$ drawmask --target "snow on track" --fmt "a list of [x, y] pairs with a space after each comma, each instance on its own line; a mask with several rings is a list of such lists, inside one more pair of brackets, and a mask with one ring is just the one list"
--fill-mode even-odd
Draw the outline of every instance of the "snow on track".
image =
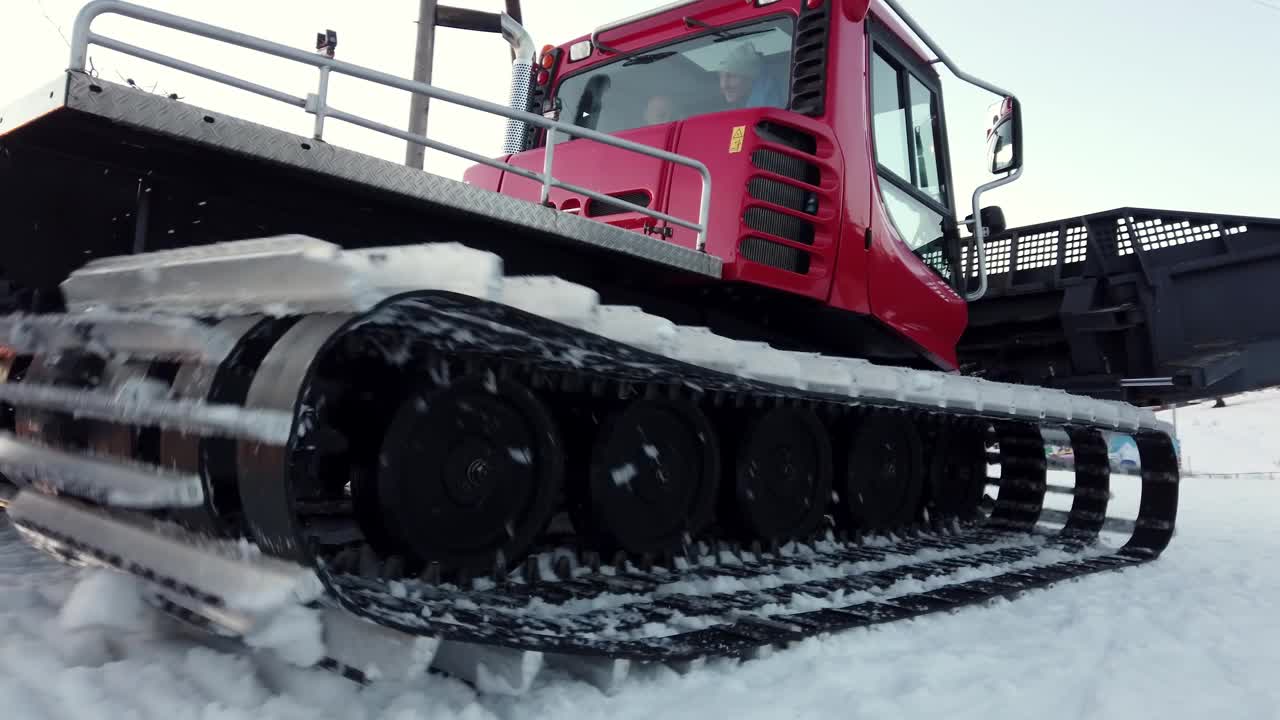
[[[1008, 602], [810, 640], [761, 660], [739, 664], [715, 661], [682, 676], [666, 668], [639, 668], [612, 696], [552, 671], [520, 699], [482, 696], [458, 682], [432, 674], [410, 684], [376, 684], [362, 690], [325, 672], [300, 671], [263, 658], [194, 643], [151, 616], [139, 616], [127, 585], [60, 565], [22, 545], [13, 530], [0, 519], [0, 689], [6, 718], [52, 719], [315, 718], [652, 718], [1004, 718], [1280, 718], [1280, 690], [1272, 669], [1280, 664], [1280, 533], [1280, 481], [1255, 479], [1190, 478], [1183, 479], [1178, 533], [1166, 554], [1151, 565], [1086, 578]], [[1184, 448], [1214, 446], [1213, 432], [1236, 433], [1235, 421], [1254, 429], [1260, 412], [1280, 410], [1280, 398], [1273, 397], [1214, 411], [1215, 425], [1179, 422]], [[1131, 517], [1136, 507], [1136, 481], [1115, 476], [1115, 511]], [[1242, 460], [1230, 443], [1220, 443], [1223, 463]], [[1197, 466], [1211, 471], [1213, 460], [1202, 451]], [[80, 578], [86, 578], [73, 603], [65, 604]]]

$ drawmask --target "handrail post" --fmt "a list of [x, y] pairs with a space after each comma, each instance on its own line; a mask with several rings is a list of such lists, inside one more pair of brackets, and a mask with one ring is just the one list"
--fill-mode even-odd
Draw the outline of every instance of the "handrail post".
[[553, 158], [557, 132], [555, 128], [548, 128], [546, 136], [543, 171], [543, 183], [540, 198], [540, 202], [543, 206], [550, 204], [550, 192], [553, 186], [554, 179], [552, 174]]
[[315, 122], [313, 136], [315, 140], [322, 140], [324, 123], [328, 110], [327, 98], [330, 70], [330, 66], [322, 65], [319, 69], [320, 76], [317, 94], [309, 95], [307, 99], [307, 110], [315, 115]]
[[87, 65], [87, 52], [90, 41], [90, 27], [93, 20], [99, 15], [112, 9], [110, 1], [102, 0], [96, 0], [82, 7], [75, 18], [71, 40], [71, 56], [68, 70], [84, 72]]
[[695, 241], [695, 249], [699, 252], [706, 252], [706, 236], [708, 227], [711, 201], [711, 184], [710, 171], [705, 167], [698, 168], [702, 181], [698, 223], [700, 228]]

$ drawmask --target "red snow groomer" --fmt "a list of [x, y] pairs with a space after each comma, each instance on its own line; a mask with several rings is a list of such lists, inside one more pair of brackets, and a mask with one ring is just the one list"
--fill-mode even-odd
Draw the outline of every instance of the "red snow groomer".
[[[710, 657], [748, 657], [804, 637], [948, 610], [1157, 557], [1173, 534], [1179, 474], [1168, 427], [1147, 410], [1116, 401], [960, 375], [956, 350], [971, 303], [988, 289], [986, 241], [1005, 230], [1000, 208], [981, 206], [983, 193], [1017, 178], [1023, 161], [1020, 107], [1012, 94], [960, 71], [894, 0], [701, 0], [673, 3], [540, 52], [513, 16], [440, 8], [440, 24], [502, 34], [515, 52], [510, 108], [136, 5], [106, 0], [87, 4], [76, 22], [71, 67], [0, 120], [0, 224], [8, 249], [0, 446], [10, 520], [33, 542], [63, 557], [131, 572], [159, 607], [214, 634], [252, 639], [284, 612], [314, 614], [326, 655], [311, 660], [356, 678], [437, 668], [496, 691], [520, 692], [548, 664], [610, 686], [635, 662], [686, 665]], [[506, 148], [498, 159], [388, 126], [330, 104], [328, 80], [338, 74], [507, 118]], [[315, 116], [314, 136], [302, 137], [87, 74], [88, 47], [105, 47], [294, 106]], [[119, 15], [317, 68], [318, 83], [300, 94], [222, 72], [208, 58], [166, 56], [94, 31], [100, 14]], [[989, 136], [991, 181], [960, 202], [952, 180], [938, 66], [996, 95]], [[348, 122], [475, 161], [463, 183], [324, 143], [331, 122]], [[1123, 547], [1098, 542], [1108, 503], [1108, 433], [1131, 434], [1141, 455], [1142, 508]], [[1047, 486], [1044, 428], [1067, 432], [1075, 463], [1074, 503], [1051, 533], [1039, 525]], [[989, 450], [1000, 464], [998, 499], [985, 504]]]

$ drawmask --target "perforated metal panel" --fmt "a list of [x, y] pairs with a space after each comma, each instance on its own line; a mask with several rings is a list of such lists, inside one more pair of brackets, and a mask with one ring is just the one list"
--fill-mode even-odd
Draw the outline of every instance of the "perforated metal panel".
[[1181, 245], [1248, 232], [1248, 224], [1239, 223], [1224, 227], [1219, 222], [1208, 222], [1196, 223], [1188, 219], [1170, 221], [1160, 217], [1145, 219], [1130, 217], [1123, 217], [1116, 220], [1119, 254], [1124, 255], [1133, 254], [1135, 241], [1145, 250], [1154, 250]]
[[[1080, 269], [1065, 267], [1087, 262], [1091, 251], [1090, 233], [1093, 228], [1093, 247], [1106, 258], [1124, 258], [1134, 256], [1136, 246], [1148, 252], [1247, 233], [1249, 224], [1209, 218], [1200, 220], [1161, 211], [1127, 210], [1013, 229], [987, 243], [988, 275], [993, 276], [1051, 268], [1061, 268], [1061, 276], [1074, 276]], [[977, 269], [966, 264], [970, 278], [977, 278]], [[1026, 279], [1020, 278], [1015, 282], [1022, 283]], [[968, 263], [967, 250], [963, 256]]]
[[[533, 83], [533, 67], [527, 62], [517, 61], [512, 66], [512, 80], [510, 94], [509, 106], [517, 110], [527, 110], [531, 99], [530, 89]], [[503, 149], [503, 153], [519, 153], [527, 148], [529, 137], [529, 126], [524, 122], [512, 119], [507, 121]]]
[[1086, 256], [1088, 244], [1088, 228], [1081, 225], [1067, 228], [1067, 235], [1063, 260], [1064, 264], [1071, 264], [1083, 262]]
[[1058, 260], [1058, 244], [1062, 233], [1056, 230], [1034, 233], [1020, 238], [1019, 237], [1016, 270], [1024, 270], [1053, 266]]
[[952, 277], [953, 268], [941, 246], [921, 252], [920, 255], [921, 259], [936, 272], [944, 278], [948, 279]]
[[[1161, 403], [1227, 394], [1280, 384], [1280, 322], [1269, 312], [1273, 285], [1280, 276], [1280, 219], [1135, 208], [1120, 209], [1011, 229], [989, 242], [990, 287], [984, 298], [970, 305], [969, 325], [958, 349], [963, 364], [993, 376], [1142, 402]], [[1125, 378], [1157, 378], [1145, 387], [1121, 385]]]
[[[1009, 272], [1011, 265], [1011, 240], [1007, 238], [989, 241], [986, 246], [986, 263], [988, 275], [994, 275]], [[978, 270], [975, 263], [971, 263], [969, 259], [969, 248], [962, 249], [962, 259], [964, 266], [970, 268], [970, 277], [978, 278]]]

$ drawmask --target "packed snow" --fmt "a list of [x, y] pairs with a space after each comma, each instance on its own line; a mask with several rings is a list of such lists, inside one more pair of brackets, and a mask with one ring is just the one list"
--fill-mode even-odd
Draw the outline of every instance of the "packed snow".
[[1184, 471], [1190, 473], [1273, 473], [1280, 477], [1280, 446], [1275, 441], [1275, 420], [1280, 394], [1279, 390], [1265, 390], [1224, 398], [1227, 408], [1215, 408], [1212, 400], [1178, 409], [1176, 415], [1170, 411], [1159, 413], [1162, 420], [1176, 422], [1179, 434]]
[[[993, 605], [807, 641], [759, 660], [742, 663], [716, 661], [683, 674], [664, 668], [640, 668], [612, 693], [547, 670], [529, 692], [516, 698], [487, 694], [441, 675], [425, 674], [411, 682], [376, 682], [364, 689], [326, 672], [295, 669], [264, 653], [197, 642], [149, 610], [130, 580], [106, 571], [68, 568], [26, 547], [4, 520], [0, 522], [0, 687], [7, 717], [37, 720], [69, 718], [254, 718], [612, 718], [983, 718], [1275, 718], [1280, 708], [1280, 688], [1271, 677], [1280, 660], [1280, 623], [1274, 618], [1280, 583], [1280, 481], [1258, 476], [1225, 479], [1192, 475], [1182, 481], [1178, 537], [1156, 563], [1121, 573], [1104, 573]], [[1210, 403], [1178, 410], [1181, 451], [1198, 473], [1280, 471], [1280, 455], [1269, 444], [1270, 415], [1280, 410], [1280, 391], [1228, 398], [1228, 408], [1213, 409]], [[1132, 517], [1137, 510], [1137, 478], [1114, 475], [1113, 514]], [[308, 636], [306, 619], [297, 616], [261, 639]], [[1070, 474], [1057, 473], [1052, 482], [1070, 484]], [[317, 651], [306, 645], [295, 649], [304, 657]], [[1069, 498], [1060, 495], [1051, 502], [1064, 507]]]

